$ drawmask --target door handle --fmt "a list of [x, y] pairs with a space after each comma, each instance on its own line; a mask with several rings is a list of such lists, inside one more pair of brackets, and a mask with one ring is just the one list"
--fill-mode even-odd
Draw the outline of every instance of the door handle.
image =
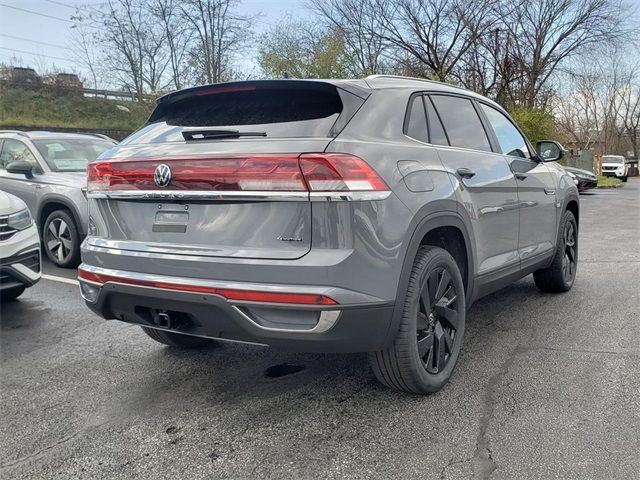
[[524, 180], [528, 177], [527, 176], [525, 173], [517, 172], [513, 175], [515, 175], [516, 179], [520, 180]]
[[466, 168], [462, 167], [464, 168], [457, 168], [456, 173], [462, 178], [472, 178], [476, 173], [470, 169]]

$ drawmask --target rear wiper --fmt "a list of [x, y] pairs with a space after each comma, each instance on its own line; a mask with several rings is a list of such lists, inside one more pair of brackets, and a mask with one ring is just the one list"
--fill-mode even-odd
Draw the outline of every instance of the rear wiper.
[[267, 132], [257, 132], [230, 130], [219, 130], [203, 129], [201, 130], [186, 130], [181, 133], [186, 141], [195, 140], [224, 139], [229, 138], [252, 137], [267, 137]]

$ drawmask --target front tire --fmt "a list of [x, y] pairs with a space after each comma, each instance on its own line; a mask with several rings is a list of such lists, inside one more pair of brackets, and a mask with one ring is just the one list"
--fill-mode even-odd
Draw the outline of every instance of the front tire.
[[419, 249], [411, 271], [403, 308], [403, 313], [396, 338], [387, 349], [372, 353], [369, 357], [373, 372], [379, 381], [386, 386], [409, 393], [426, 394], [437, 392], [447, 383], [453, 371], [460, 353], [464, 335], [466, 306], [464, 287], [461, 274], [454, 258], [444, 249], [425, 245]]
[[80, 236], [75, 222], [69, 212], [65, 210], [56, 210], [49, 215], [45, 221], [42, 232], [43, 244], [43, 248], [48, 258], [57, 266], [63, 268], [74, 268], [78, 266], [80, 262]]
[[176, 348], [189, 349], [197, 349], [213, 343], [210, 339], [164, 331], [147, 327], [141, 327], [144, 332], [152, 339], [162, 344]]
[[622, 176], [622, 182], [625, 182], [626, 183], [628, 179], [628, 176], [624, 176], [623, 178]]
[[558, 293], [565, 292], [571, 289], [574, 283], [577, 269], [578, 255], [578, 225], [572, 212], [568, 210], [564, 212], [560, 226], [555, 254], [551, 265], [547, 268], [535, 271], [533, 275], [535, 284], [542, 292], [549, 293]]
[[18, 287], [14, 287], [0, 292], [0, 300], [2, 303], [14, 301], [25, 291], [26, 287], [24, 286], [20, 286]]

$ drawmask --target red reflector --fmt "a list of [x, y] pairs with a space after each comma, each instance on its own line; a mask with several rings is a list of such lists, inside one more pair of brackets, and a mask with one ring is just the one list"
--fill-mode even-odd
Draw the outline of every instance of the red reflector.
[[389, 190], [388, 186], [366, 162], [358, 157], [351, 155], [339, 153], [328, 153], [324, 154], [304, 154], [300, 156], [300, 166], [310, 191], [384, 191]]
[[112, 282], [140, 286], [197, 293], [213, 294], [222, 296], [229, 300], [271, 303], [278, 303], [308, 305], [337, 305], [337, 302], [331, 298], [320, 294], [310, 294], [270, 292], [232, 289], [180, 284], [158, 281], [148, 281], [140, 280], [124, 277], [119, 277], [91, 272], [82, 269], [78, 269], [78, 279], [101, 284]]

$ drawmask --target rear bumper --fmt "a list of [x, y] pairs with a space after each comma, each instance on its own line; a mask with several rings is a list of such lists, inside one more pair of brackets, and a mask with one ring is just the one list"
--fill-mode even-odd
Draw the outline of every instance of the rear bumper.
[[[386, 347], [394, 304], [376, 299], [362, 293], [331, 287], [290, 286], [206, 281], [101, 269], [83, 264], [81, 269], [123, 279], [122, 283], [116, 280], [100, 284], [80, 279], [81, 291], [89, 308], [105, 319], [116, 319], [129, 323], [185, 334], [203, 337], [262, 344], [290, 350], [313, 352], [353, 352], [374, 351]], [[337, 301], [338, 305], [301, 305], [230, 300], [220, 295], [130, 284], [143, 276], [166, 285], [177, 284], [213, 288], [223, 287], [243, 290], [282, 291], [305, 293], [313, 292], [329, 296]]]

